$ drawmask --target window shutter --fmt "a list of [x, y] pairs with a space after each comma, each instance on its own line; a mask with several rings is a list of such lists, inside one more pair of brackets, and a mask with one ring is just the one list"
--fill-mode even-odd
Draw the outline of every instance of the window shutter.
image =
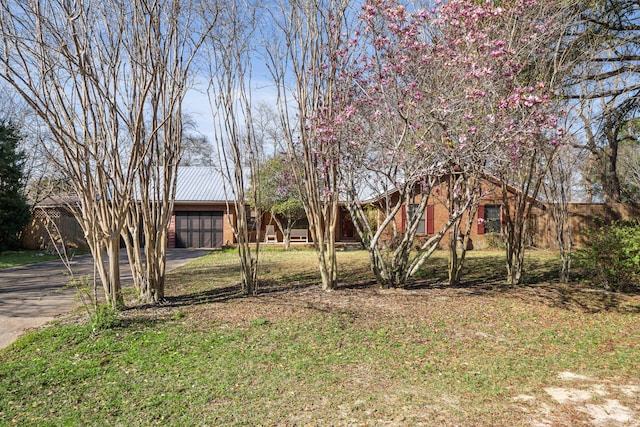
[[434, 234], [434, 205], [427, 205], [426, 212], [426, 233], [429, 234]]
[[479, 207], [478, 205], [477, 215], [478, 221], [477, 230], [477, 234], [481, 235], [485, 233], [485, 224], [484, 226], [485, 212], [484, 205], [480, 205]]

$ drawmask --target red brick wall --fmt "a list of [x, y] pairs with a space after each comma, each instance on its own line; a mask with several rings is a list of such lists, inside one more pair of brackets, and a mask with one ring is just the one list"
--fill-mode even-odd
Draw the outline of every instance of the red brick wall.
[[[427, 210], [425, 213], [425, 226], [427, 233], [423, 233], [417, 234], [416, 238], [427, 238], [431, 235], [435, 234], [442, 230], [448, 221], [449, 215], [446, 204], [447, 190], [446, 183], [442, 183], [431, 191]], [[482, 188], [482, 197], [480, 201], [480, 212], [476, 212], [471, 223], [471, 230], [470, 234], [471, 244], [473, 249], [480, 249], [485, 248], [486, 244], [485, 239], [484, 227], [478, 224], [478, 213], [482, 216], [483, 206], [490, 205], [500, 205], [502, 200], [502, 190], [499, 186], [488, 181], [484, 181]], [[406, 209], [401, 209], [396, 216], [395, 221], [397, 227], [402, 230], [405, 226]], [[441, 242], [441, 247], [447, 247], [450, 237], [450, 233], [446, 233]], [[461, 224], [464, 232], [468, 219], [468, 214], [463, 215]], [[417, 204], [422, 200], [419, 194], [414, 198], [413, 202]], [[392, 231], [391, 225], [389, 226], [386, 239], [388, 241]], [[539, 215], [541, 210], [534, 207], [533, 212]], [[378, 222], [382, 223], [382, 214]], [[397, 199], [391, 202], [395, 203]]]

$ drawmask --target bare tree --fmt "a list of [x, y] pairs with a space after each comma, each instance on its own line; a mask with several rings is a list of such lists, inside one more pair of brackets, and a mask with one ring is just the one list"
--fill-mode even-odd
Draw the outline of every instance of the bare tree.
[[566, 15], [571, 27], [564, 36], [561, 55], [572, 58], [572, 67], [564, 80], [563, 94], [569, 114], [582, 119], [583, 132], [577, 134], [573, 145], [579, 150], [586, 150], [588, 154], [584, 168], [587, 201], [600, 200], [607, 202], [620, 202], [622, 198], [620, 175], [618, 168], [620, 156], [619, 150], [624, 141], [622, 130], [626, 121], [637, 116], [640, 87], [637, 76], [640, 69], [640, 45], [639, 41], [640, 21], [640, 5], [635, 0], [607, 0], [599, 2], [574, 2], [572, 15]]
[[568, 283], [570, 278], [573, 244], [571, 228], [569, 205], [571, 201], [571, 194], [574, 172], [577, 168], [578, 158], [575, 151], [571, 145], [567, 144], [559, 149], [553, 163], [549, 169], [543, 185], [543, 192], [548, 203], [547, 205], [553, 224], [555, 237], [561, 260], [560, 280], [564, 283]]
[[[202, 31], [190, 26], [202, 23], [188, 18], [194, 4], [182, 1], [159, 2], [140, 0], [125, 3], [115, 0], [100, 1], [41, 0], [27, 1], [3, 1], [0, 8], [2, 78], [12, 86], [36, 112], [49, 129], [60, 151], [62, 166], [80, 200], [74, 213], [84, 232], [109, 304], [115, 307], [122, 305], [119, 259], [121, 237], [134, 199], [139, 195], [142, 204], [157, 204], [162, 194], [162, 214], [148, 226], [160, 235], [149, 236], [148, 244], [154, 248], [156, 236], [161, 242], [170, 203], [172, 166], [165, 168], [165, 160], [170, 164], [176, 163], [180, 152], [171, 147], [173, 158], [165, 159], [165, 142], [175, 148], [181, 136], [180, 119], [180, 104], [184, 95], [186, 74], [194, 49], [194, 41], [202, 37]], [[144, 175], [149, 179], [155, 195], [150, 196], [135, 185]], [[159, 260], [158, 270], [164, 271], [161, 250], [156, 258], [147, 260], [147, 264]], [[160, 173], [150, 176], [152, 169]]]
[[167, 3], [143, 2], [140, 17], [132, 39], [132, 50], [137, 53], [136, 59], [145, 65], [133, 70], [132, 80], [137, 83], [149, 80], [145, 106], [142, 116], [128, 122], [128, 129], [134, 144], [143, 146], [145, 150], [136, 174], [135, 203], [130, 204], [130, 210], [127, 219], [127, 232], [123, 233], [136, 286], [141, 302], [156, 303], [164, 301], [164, 288], [168, 234], [175, 198], [177, 171], [181, 156], [184, 133], [183, 99], [186, 93], [190, 67], [206, 37], [216, 21], [216, 10], [207, 9], [203, 16], [197, 2], [175, 0]]
[[336, 90], [337, 78], [344, 64], [337, 53], [340, 49], [342, 33], [347, 25], [349, 0], [284, 0], [277, 3], [271, 11], [269, 25], [275, 31], [264, 34], [267, 64], [276, 83], [279, 113], [287, 148], [309, 223], [310, 232], [318, 258], [323, 290], [333, 290], [337, 284], [337, 265], [335, 247], [335, 234], [339, 212], [338, 205], [340, 186], [339, 168], [342, 142], [340, 136], [331, 131], [331, 124], [337, 113], [336, 108], [340, 104]]
[[[259, 238], [255, 243], [255, 251], [252, 247], [249, 212], [250, 206], [260, 206], [257, 181], [261, 156], [261, 147], [254, 130], [250, 85], [251, 81], [251, 60], [253, 33], [256, 23], [256, 8], [249, 2], [233, 0], [226, 4], [218, 25], [210, 40], [211, 64], [209, 95], [216, 125], [215, 140], [221, 162], [221, 171], [226, 184], [227, 200], [231, 199], [234, 208], [235, 218], [231, 225], [237, 242], [241, 268], [241, 280], [243, 293], [252, 295], [258, 292]], [[255, 217], [253, 225], [258, 233], [262, 214], [258, 212]]]
[[517, 165], [511, 168], [504, 168], [499, 173], [502, 197], [501, 206], [501, 217], [504, 227], [504, 239], [506, 255], [507, 282], [512, 285], [521, 284], [524, 276], [525, 268], [524, 256], [525, 250], [530, 243], [529, 234], [531, 213], [534, 207], [539, 204], [537, 197], [549, 169], [553, 163], [556, 147], [550, 146], [545, 148], [545, 142], [538, 141], [535, 149], [530, 150], [518, 160]]
[[270, 158], [276, 157], [287, 152], [285, 141], [277, 112], [274, 106], [268, 104], [264, 101], [260, 101], [254, 109], [254, 124], [256, 136], [261, 143], [262, 149], [262, 162], [266, 161]]
[[[607, 202], [620, 202], [622, 197], [622, 186], [618, 165], [620, 158], [620, 149], [629, 141], [633, 139], [626, 131], [628, 122], [635, 118], [640, 110], [640, 99], [637, 93], [625, 93], [597, 98], [581, 97], [577, 99], [568, 99], [567, 103], [570, 115], [581, 121], [581, 132], [575, 132], [572, 145], [577, 152], [583, 151], [587, 153], [587, 159], [583, 166], [585, 178], [587, 201], [600, 200]], [[569, 91], [579, 91], [573, 96], [579, 96], [580, 93], [590, 93], [595, 90], [605, 91], [603, 82], [597, 82], [587, 81], [575, 85]], [[626, 76], [616, 75], [607, 83], [619, 86], [628, 80]]]
[[628, 124], [629, 128], [628, 132], [630, 140], [621, 147], [620, 166], [619, 171], [625, 185], [623, 193], [627, 201], [638, 203], [640, 202], [640, 146], [638, 142], [637, 129], [638, 121], [637, 119]]
[[[215, 148], [212, 142], [203, 132], [206, 129], [200, 129], [194, 115], [190, 114], [183, 114], [183, 135], [181, 147], [180, 166], [205, 166], [210, 167], [215, 166], [216, 162], [215, 155]], [[209, 7], [208, 12], [202, 12], [209, 15], [208, 19], [212, 20], [214, 24], [217, 20], [217, 11]], [[204, 54], [199, 57], [204, 58], [208, 55]]]
[[23, 139], [21, 143], [26, 156], [24, 168], [27, 185], [26, 194], [30, 204], [34, 206], [46, 198], [64, 192], [68, 180], [61, 171], [59, 165], [60, 156], [56, 155], [57, 151], [56, 145], [52, 140], [50, 133], [37, 115], [19, 96], [11, 86], [0, 80], [0, 90], [4, 94], [0, 99], [0, 121], [4, 120], [16, 124], [22, 131]]

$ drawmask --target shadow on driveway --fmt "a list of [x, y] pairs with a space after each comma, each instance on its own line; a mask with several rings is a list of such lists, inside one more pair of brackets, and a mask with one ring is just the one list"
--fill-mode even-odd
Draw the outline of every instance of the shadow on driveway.
[[[38, 327], [73, 309], [75, 305], [75, 289], [65, 287], [69, 280], [66, 269], [60, 259], [13, 268], [0, 270], [0, 348], [8, 346], [20, 335], [30, 329]], [[169, 249], [167, 256], [167, 271], [177, 268], [194, 259], [209, 253], [209, 250], [183, 249]], [[71, 259], [71, 267], [76, 278], [93, 277], [94, 269], [92, 256], [88, 255], [81, 255]], [[131, 284], [132, 278], [125, 253], [121, 253], [121, 278], [123, 285]]]

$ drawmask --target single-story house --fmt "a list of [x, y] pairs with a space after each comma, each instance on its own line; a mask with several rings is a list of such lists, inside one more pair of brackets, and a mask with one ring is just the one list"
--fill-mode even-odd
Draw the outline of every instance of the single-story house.
[[[485, 174], [481, 181], [481, 195], [478, 207], [471, 222], [472, 226], [470, 232], [471, 248], [480, 249], [487, 247], [487, 236], [503, 233], [505, 224], [502, 206], [502, 188], [499, 180]], [[437, 233], [444, 228], [449, 219], [449, 214], [447, 202], [447, 180], [444, 176], [435, 187], [431, 189], [424, 217], [419, 223], [416, 238], [420, 240], [425, 240]], [[408, 219], [421, 201], [420, 193], [413, 196], [413, 203], [402, 206], [395, 219], [395, 225], [401, 231], [406, 230]], [[382, 212], [387, 199], [393, 204], [397, 203], [397, 194], [393, 192], [382, 197], [367, 202], [376, 207]], [[546, 206], [538, 200], [530, 199], [533, 204], [532, 219], [543, 214]], [[510, 202], [518, 190], [511, 186], [507, 186]], [[464, 214], [461, 222], [464, 233], [465, 224], [468, 224], [468, 214]], [[449, 240], [449, 232], [443, 236], [441, 244], [446, 245]], [[529, 227], [531, 235], [535, 235], [536, 231], [534, 227]], [[384, 215], [378, 215], [378, 224], [382, 221]], [[530, 225], [537, 223], [531, 220]]]
[[173, 213], [169, 230], [168, 243], [169, 248], [218, 248], [234, 242], [233, 232], [231, 225], [235, 220], [235, 210], [232, 202], [227, 202], [231, 196], [225, 193], [225, 187], [222, 175], [212, 167], [204, 167], [190, 166], [179, 168], [176, 184], [176, 195]]
[[[214, 167], [189, 167], [179, 168], [176, 186], [176, 197], [169, 231], [168, 246], [179, 248], [217, 248], [234, 243], [232, 224], [235, 220], [235, 210], [230, 194], [225, 192], [224, 179]], [[23, 233], [23, 246], [29, 249], [45, 249], [49, 247], [50, 237], [45, 225], [49, 221], [54, 221], [59, 231], [58, 240], [64, 240], [67, 246], [82, 248], [86, 246], [81, 228], [67, 207], [69, 203], [75, 203], [71, 197], [63, 202], [58, 199], [48, 199], [34, 207], [34, 217]], [[500, 182], [496, 178], [485, 176], [482, 182], [482, 197], [473, 221], [470, 235], [473, 248], [480, 249], [486, 247], [486, 236], [503, 232], [504, 224], [501, 205], [502, 193]], [[614, 206], [582, 203], [570, 205], [575, 242], [579, 244], [581, 240], [580, 235], [588, 224], [595, 224], [595, 217], [609, 220], [639, 217], [640, 209], [624, 205]], [[438, 232], [448, 220], [448, 212], [444, 199], [447, 193], [445, 180], [432, 190], [423, 221], [419, 226], [417, 238], [425, 238]], [[550, 214], [542, 202], [535, 200], [529, 225], [529, 243], [539, 247], [553, 248], [555, 244]], [[345, 206], [340, 206], [336, 232], [336, 241], [347, 243], [359, 241], [353, 222]], [[283, 242], [282, 235], [266, 212], [262, 218], [260, 230], [255, 230], [252, 235], [264, 242]], [[300, 220], [295, 227], [298, 242], [312, 242], [306, 220]], [[396, 217], [396, 226], [403, 230], [406, 226], [406, 219], [413, 208], [412, 204], [403, 207]], [[379, 208], [378, 223], [382, 220], [382, 204], [386, 198], [374, 198], [366, 203]], [[510, 195], [518, 191], [509, 186]], [[419, 196], [415, 196], [414, 204], [420, 203]], [[443, 245], [448, 241], [448, 232], [443, 239]], [[463, 225], [467, 222], [463, 216]]]
[[[225, 192], [222, 176], [213, 167], [181, 167], [178, 171], [176, 186], [176, 197], [169, 231], [168, 246], [182, 248], [218, 248], [233, 241], [233, 232], [229, 223], [235, 219], [233, 205], [227, 203], [228, 198]], [[49, 232], [54, 231], [54, 238], [58, 241], [64, 241], [66, 247], [87, 248], [82, 229], [74, 217], [70, 207], [79, 203], [78, 198], [70, 196], [48, 198], [34, 207], [34, 213], [31, 223], [26, 227], [22, 237], [23, 246], [28, 249], [47, 249], [52, 246]], [[56, 227], [50, 227], [51, 222], [55, 223]]]

